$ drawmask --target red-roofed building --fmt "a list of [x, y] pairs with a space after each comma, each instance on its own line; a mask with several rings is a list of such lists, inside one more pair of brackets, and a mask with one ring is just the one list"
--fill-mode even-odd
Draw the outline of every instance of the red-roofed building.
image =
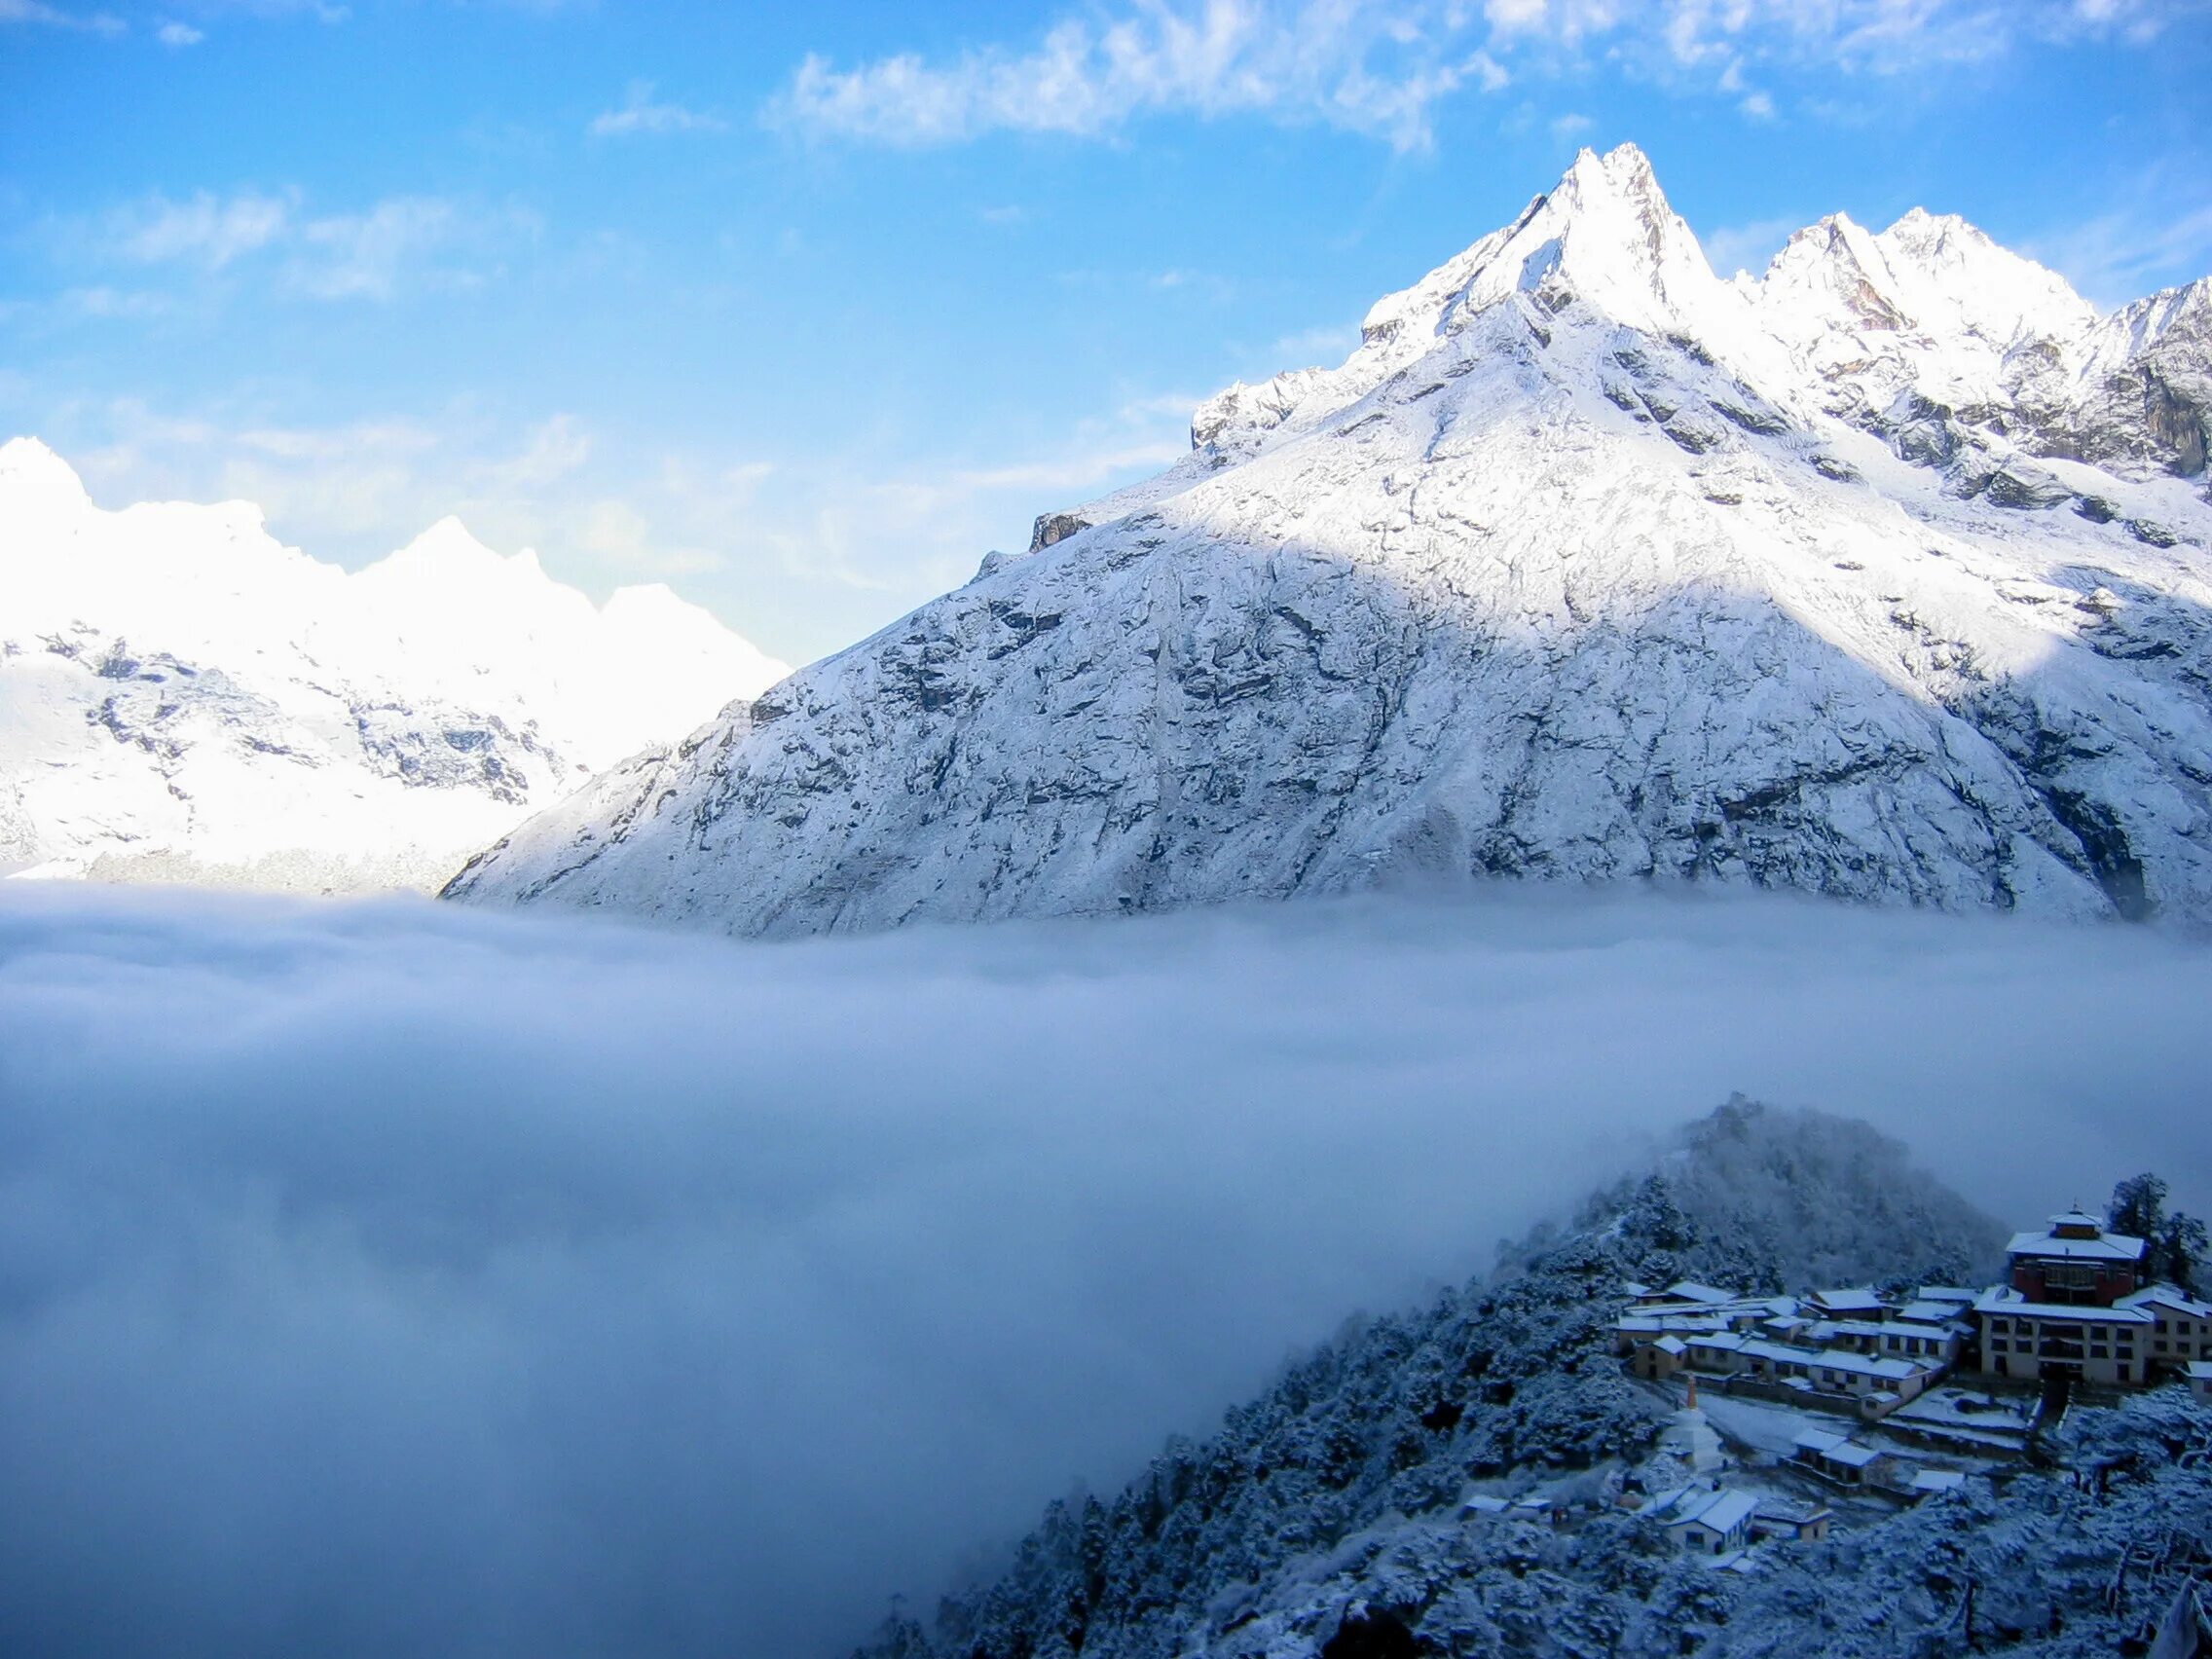
[[2077, 1210], [2053, 1216], [2046, 1232], [2017, 1234], [2008, 1246], [2012, 1287], [2029, 1303], [2105, 1308], [2139, 1289], [2146, 1240], [2107, 1232], [2098, 1218]]

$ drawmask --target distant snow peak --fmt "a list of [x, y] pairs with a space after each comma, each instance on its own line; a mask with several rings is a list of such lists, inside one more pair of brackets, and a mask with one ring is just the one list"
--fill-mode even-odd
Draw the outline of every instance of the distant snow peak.
[[451, 517], [353, 575], [276, 543], [251, 505], [145, 504], [111, 513], [95, 508], [73, 470], [41, 442], [23, 437], [0, 446], [0, 872], [235, 882], [313, 890], [435, 885], [471, 850], [643, 745], [678, 739], [727, 702], [761, 691], [785, 670], [664, 588], [620, 591], [603, 608], [545, 575], [534, 551], [501, 557]]
[[1758, 278], [1718, 279], [1638, 150], [1587, 153], [1515, 219], [1373, 308], [1347, 359], [1225, 389], [1195, 412], [1190, 454], [1158, 476], [1088, 503], [1047, 503], [1031, 547], [670, 751], [611, 772], [478, 858], [448, 891], [461, 900], [598, 905], [761, 934], [1338, 892], [1386, 882], [1506, 878], [1786, 887], [1873, 903], [2051, 914], [2212, 917], [2212, 516], [2204, 475], [2212, 390], [2212, 279], [2099, 316], [2063, 280], [1956, 219], [1915, 211], [1876, 234], [1838, 214], [1797, 234]]

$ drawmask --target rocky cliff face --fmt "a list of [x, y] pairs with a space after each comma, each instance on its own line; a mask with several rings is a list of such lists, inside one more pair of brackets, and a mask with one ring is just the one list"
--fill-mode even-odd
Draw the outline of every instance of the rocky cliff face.
[[350, 575], [276, 543], [250, 506], [166, 503], [101, 512], [64, 462], [34, 441], [0, 445], [0, 871], [229, 882], [314, 891], [439, 884], [476, 848], [630, 752], [690, 728], [733, 695], [757, 693], [782, 668], [663, 588], [624, 589], [601, 608], [543, 575], [532, 554], [499, 558], [449, 519], [389, 559]]
[[1324, 893], [1395, 880], [1492, 877], [1752, 884], [1876, 902], [2080, 915], [2212, 914], [2212, 512], [2204, 483], [2212, 282], [2098, 316], [2061, 281], [1957, 220], [1916, 212], [1876, 236], [1839, 216], [1799, 234], [1761, 278], [1717, 279], [1637, 150], [1577, 164], [1516, 220], [1373, 310], [1349, 360], [1222, 392], [1197, 412], [1192, 455], [1148, 483], [1045, 517], [1028, 554], [992, 556], [972, 583], [541, 814], [471, 864], [447, 892], [471, 902], [594, 904], [754, 934]]

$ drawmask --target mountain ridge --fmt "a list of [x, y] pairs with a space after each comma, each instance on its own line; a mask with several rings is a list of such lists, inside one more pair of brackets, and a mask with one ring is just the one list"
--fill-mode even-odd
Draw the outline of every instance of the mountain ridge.
[[660, 753], [639, 756], [478, 856], [445, 891], [461, 901], [571, 903], [769, 935], [1335, 892], [1399, 880], [1511, 878], [1785, 886], [1859, 901], [2074, 916], [2212, 916], [2212, 520], [2200, 461], [2212, 388], [2212, 278], [2099, 318], [2058, 279], [1957, 221], [1914, 213], [1873, 236], [1838, 216], [1798, 235], [1757, 281], [1718, 279], [1636, 149], [1577, 163], [1516, 219], [1373, 309], [1346, 362], [1226, 389], [1197, 411], [1191, 454], [1155, 479], [1041, 517], [1030, 552], [989, 556], [974, 580]]
[[618, 590], [603, 607], [546, 576], [534, 551], [499, 556], [448, 516], [388, 556], [351, 573], [276, 543], [250, 503], [143, 503], [110, 513], [95, 506], [69, 464], [35, 438], [0, 448], [0, 863], [31, 874], [205, 881], [316, 891], [436, 886], [486, 839], [643, 745], [682, 733], [736, 695], [758, 692], [784, 669], [661, 585]]

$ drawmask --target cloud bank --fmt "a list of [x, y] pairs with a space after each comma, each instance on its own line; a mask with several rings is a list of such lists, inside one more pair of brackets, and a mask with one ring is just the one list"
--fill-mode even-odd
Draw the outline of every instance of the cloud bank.
[[903, 52], [845, 67], [809, 54], [765, 112], [770, 123], [815, 136], [909, 146], [967, 140], [997, 130], [1110, 138], [1138, 119], [1159, 114], [1253, 115], [1292, 124], [1314, 123], [1381, 138], [1402, 152], [1428, 148], [1438, 106], [1463, 92], [1496, 92], [1519, 81], [1573, 83], [1596, 62], [1616, 62], [1643, 81], [1727, 97], [1753, 121], [1775, 117], [1773, 94], [1749, 84], [1747, 75], [1772, 70], [1884, 74], [2001, 56], [2018, 41], [2112, 40], [2144, 46], [2197, 0], [2026, 0], [2001, 11], [1972, 0], [1672, 0], [1642, 5], [1606, 0], [1126, 0], [1063, 18], [1031, 47], [984, 44], [937, 61]]
[[2030, 1218], [2156, 1166], [2201, 1211], [2212, 1143], [2202, 1009], [2212, 1002], [2212, 951], [2137, 929], [2065, 932], [1767, 903], [1375, 903], [760, 946], [399, 904], [338, 907], [12, 884], [0, 890], [0, 1649], [46, 1654], [831, 1654], [881, 1616], [893, 1592], [927, 1599], [1078, 1476], [1106, 1487], [1136, 1469], [1168, 1430], [1195, 1431], [1353, 1309], [1388, 1307], [1487, 1264], [1493, 1247], [1734, 1089], [1869, 1117], [1986, 1208]]

